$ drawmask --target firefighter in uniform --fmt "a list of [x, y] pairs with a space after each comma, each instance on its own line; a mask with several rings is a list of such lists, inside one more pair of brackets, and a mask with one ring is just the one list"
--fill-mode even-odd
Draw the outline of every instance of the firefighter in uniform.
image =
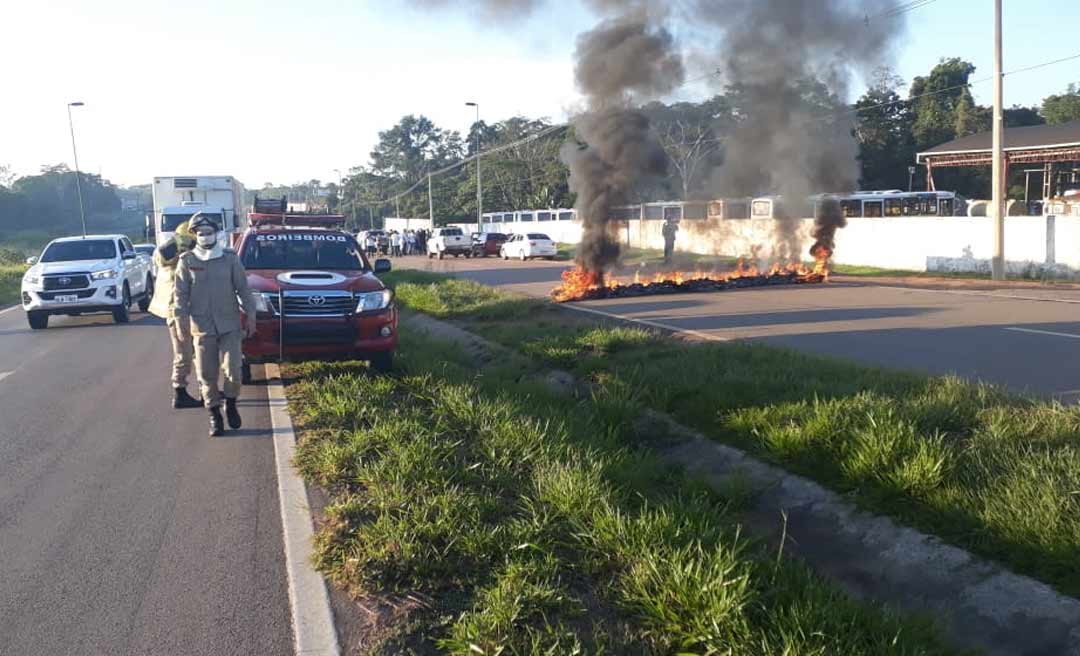
[[[197, 214], [191, 218], [190, 228], [196, 235], [196, 247], [181, 257], [176, 272], [176, 314], [179, 321], [190, 321], [194, 342], [195, 364], [203, 398], [210, 413], [210, 436], [220, 436], [224, 429], [221, 411], [222, 392], [229, 428], [240, 429], [241, 420], [236, 403], [242, 384], [242, 358], [241, 347], [243, 338], [254, 335], [256, 310], [255, 299], [247, 283], [246, 273], [236, 252], [218, 244], [219, 225], [208, 216]], [[219, 374], [224, 372], [224, 388], [219, 390]], [[241, 325], [241, 309], [250, 319]]]
[[191, 371], [193, 358], [193, 343], [189, 322], [177, 320], [175, 312], [175, 272], [180, 256], [194, 247], [194, 236], [189, 229], [189, 224], [186, 220], [175, 229], [173, 237], [156, 249], [153, 256], [158, 272], [149, 312], [166, 320], [171, 340], [173, 355], [172, 378], [173, 396], [172, 407], [176, 409], [202, 407], [202, 401], [189, 395], [187, 389], [188, 378]]

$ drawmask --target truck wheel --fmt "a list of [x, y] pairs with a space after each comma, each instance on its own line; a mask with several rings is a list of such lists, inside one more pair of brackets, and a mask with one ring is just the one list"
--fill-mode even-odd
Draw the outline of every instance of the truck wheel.
[[369, 361], [372, 368], [379, 373], [388, 373], [392, 371], [393, 367], [393, 354], [392, 350], [387, 352], [383, 352], [373, 355]]
[[465, 258], [468, 259], [471, 257], [471, 252], [465, 252], [464, 255]]
[[441, 261], [444, 257], [444, 252], [442, 251], [438, 251], [437, 255], [437, 259]]
[[120, 324], [129, 322], [130, 318], [130, 313], [131, 297], [128, 285], [125, 283], [123, 287], [122, 296], [122, 301], [121, 305], [116, 307], [112, 311], [114, 322]]
[[504, 251], [500, 251], [500, 255], [503, 260], [505, 261], [509, 259], [509, 255]]
[[138, 305], [140, 312], [146, 313], [148, 310], [151, 303], [153, 290], [153, 280], [149, 275], [146, 280], [146, 285], [144, 294], [139, 300]]
[[49, 319], [49, 315], [47, 313], [36, 311], [28, 311], [26, 314], [29, 325], [33, 330], [39, 330], [47, 328]]
[[523, 262], [527, 260], [524, 250], [523, 250], [519, 252], [519, 260]]

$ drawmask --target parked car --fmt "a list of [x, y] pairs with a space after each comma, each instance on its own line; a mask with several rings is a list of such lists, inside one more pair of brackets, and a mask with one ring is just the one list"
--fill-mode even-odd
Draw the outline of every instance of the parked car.
[[156, 247], [152, 244], [146, 243], [134, 244], [135, 251], [138, 255], [146, 257], [150, 264], [151, 274], [155, 280], [158, 275], [158, 269], [153, 257]]
[[502, 245], [507, 241], [508, 236], [502, 233], [472, 233], [472, 256], [477, 257], [498, 256]]
[[449, 255], [470, 257], [472, 253], [471, 239], [465, 235], [461, 228], [453, 227], [436, 228], [427, 242], [427, 252], [428, 258], [436, 257], [441, 260], [445, 255]]
[[557, 253], [556, 243], [543, 233], [519, 233], [510, 237], [500, 248], [500, 254], [504, 260], [514, 256], [523, 261], [534, 258], [554, 259]]
[[250, 213], [251, 226], [241, 239], [239, 253], [257, 302], [256, 335], [243, 343], [245, 379], [249, 378], [250, 364], [271, 361], [317, 358], [355, 358], [369, 361], [377, 371], [391, 370], [397, 342], [398, 316], [391, 291], [376, 275], [391, 270], [390, 259], [378, 259], [372, 263], [354, 238], [343, 230], [344, 217], [336, 215], [285, 215]]
[[153, 282], [149, 264], [145, 257], [139, 256], [128, 238], [123, 234], [62, 238], [50, 241], [39, 258], [28, 258], [27, 263], [31, 265], [24, 275], [21, 286], [22, 305], [31, 329], [45, 329], [51, 316], [60, 314], [72, 316], [94, 313], [111, 313], [116, 324], [129, 322], [131, 306], [136, 303], [144, 313], [149, 306], [153, 289]]

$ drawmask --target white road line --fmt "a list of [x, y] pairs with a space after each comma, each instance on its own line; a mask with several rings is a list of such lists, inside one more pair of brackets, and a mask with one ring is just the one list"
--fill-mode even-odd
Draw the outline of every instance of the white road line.
[[1073, 304], [1080, 304], [1080, 300], [1072, 299], [1049, 298], [1011, 294], [999, 294], [990, 292], [936, 289], [932, 289], [913, 287], [904, 287], [884, 285], [872, 285], [879, 288], [902, 291], [975, 296], [1004, 299]]
[[689, 335], [702, 339], [710, 341], [723, 342], [731, 341], [731, 338], [723, 337], [690, 329], [685, 329], [669, 324], [643, 319], [634, 318], [607, 312], [593, 308], [585, 307], [569, 303], [563, 303], [562, 307], [582, 312], [600, 315], [621, 320], [628, 321], [652, 327]]
[[0, 381], [2, 381], [6, 378], [16, 372], [12, 371], [8, 371], [6, 372], [0, 372]]
[[1080, 335], [1074, 334], [1040, 330], [1015, 327], [1008, 327], [1003, 330], [1026, 333], [1038, 334], [1052, 336], [1075, 339], [1080, 339]]
[[19, 305], [14, 305], [5, 309], [0, 309], [0, 315], [7, 314], [5, 313], [11, 312], [17, 309], [19, 309], [22, 307]]
[[265, 365], [265, 376], [267, 380], [267, 398], [273, 430], [274, 445], [285, 552], [286, 565], [295, 650], [297, 656], [336, 656], [340, 654], [333, 617], [324, 581], [311, 564], [313, 537], [313, 523], [304, 483], [292, 465], [296, 439], [288, 409], [279, 367], [273, 363]]

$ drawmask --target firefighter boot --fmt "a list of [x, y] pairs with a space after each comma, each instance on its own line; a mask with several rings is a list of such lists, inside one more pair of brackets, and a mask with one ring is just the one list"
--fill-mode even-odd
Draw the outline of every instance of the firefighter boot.
[[212, 437], [221, 436], [224, 431], [224, 423], [220, 408], [216, 407], [209, 409], [210, 422], [209, 435]]
[[242, 423], [241, 418], [236, 405], [237, 399], [235, 398], [225, 398], [226, 415], [229, 427], [234, 430], [241, 428]]
[[203, 407], [203, 403], [200, 399], [196, 399], [190, 396], [185, 388], [181, 387], [174, 388], [174, 396], [172, 406], [175, 409]]

